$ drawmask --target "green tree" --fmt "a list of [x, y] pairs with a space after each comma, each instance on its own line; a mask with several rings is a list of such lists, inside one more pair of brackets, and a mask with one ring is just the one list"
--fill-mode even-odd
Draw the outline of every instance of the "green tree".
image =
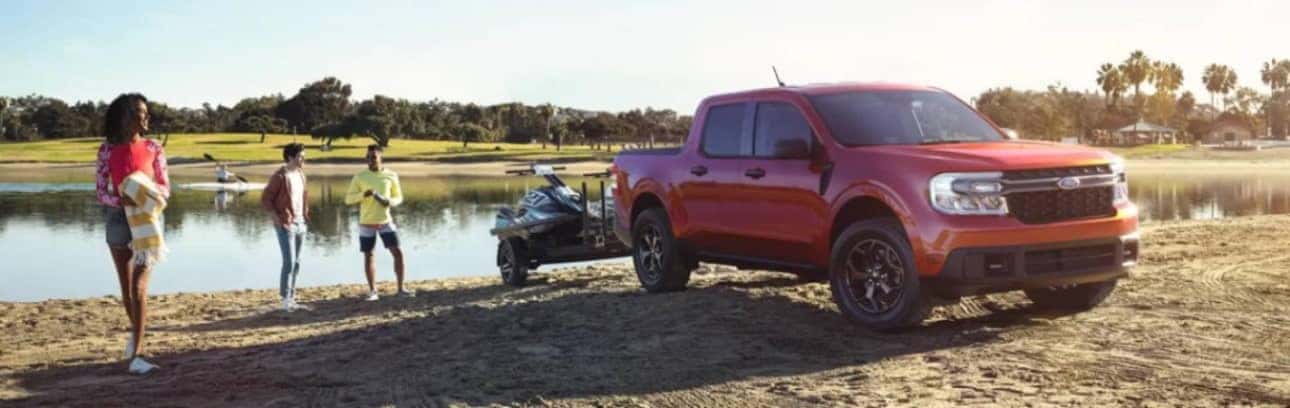
[[299, 90], [297, 94], [279, 105], [276, 110], [276, 115], [288, 121], [290, 126], [305, 129], [311, 129], [320, 126], [341, 121], [349, 107], [349, 98], [352, 94], [351, 86], [333, 77], [327, 77], [321, 80], [307, 84]]
[[456, 130], [456, 132], [459, 136], [462, 143], [462, 148], [467, 150], [469, 142], [483, 142], [489, 140], [491, 134], [490, 130], [475, 123], [471, 123], [467, 122], [460, 125]]
[[42, 137], [52, 139], [77, 137], [89, 134], [89, 120], [78, 115], [65, 103], [56, 99], [52, 99], [47, 103], [41, 106], [32, 114], [31, 121], [38, 130]]
[[241, 127], [250, 131], [255, 132], [260, 134], [260, 138], [259, 143], [264, 143], [267, 133], [286, 133], [287, 122], [283, 119], [266, 114], [259, 114], [244, 118]]

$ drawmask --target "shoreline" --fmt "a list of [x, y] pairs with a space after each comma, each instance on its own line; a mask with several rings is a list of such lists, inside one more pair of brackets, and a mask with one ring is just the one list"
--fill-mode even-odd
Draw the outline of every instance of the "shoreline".
[[[1290, 160], [1258, 160], [1200, 159], [1162, 159], [1149, 158], [1145, 159], [1125, 159], [1129, 171], [1206, 173], [1215, 171], [1224, 173], [1239, 172], [1290, 171]], [[406, 176], [501, 176], [508, 169], [522, 168], [526, 163], [522, 161], [490, 161], [459, 163], [432, 161], [389, 161], [384, 165]], [[60, 172], [73, 173], [93, 170], [93, 163], [5, 162], [0, 162], [0, 173], [9, 174]], [[306, 168], [309, 174], [328, 176], [351, 175], [365, 168], [365, 163], [350, 161], [307, 162]], [[567, 162], [551, 162], [555, 166], [566, 166], [566, 170], [556, 171], [562, 174], [577, 174], [604, 171], [613, 163], [599, 160], [578, 160]], [[172, 174], [182, 176], [211, 176], [214, 167], [213, 163], [188, 161], [169, 165]], [[230, 167], [238, 174], [258, 176], [268, 176], [279, 167], [280, 163], [244, 163], [232, 162]]]
[[[1003, 405], [1290, 405], [1290, 270], [1290, 215], [1145, 224], [1141, 263], [1102, 306], [1080, 313], [1037, 310], [1019, 292], [964, 298], [959, 305], [939, 307], [922, 327], [896, 334], [877, 334], [857, 327], [836, 311], [827, 283], [801, 281], [791, 275], [702, 264], [684, 292], [644, 294], [629, 264], [601, 264], [537, 273], [523, 289], [504, 286], [496, 276], [409, 281], [417, 297], [364, 302], [365, 283], [300, 288], [300, 302], [311, 310], [280, 313], [275, 289], [151, 295], [147, 355], [163, 369], [143, 378], [127, 374], [120, 355], [127, 321], [114, 296], [24, 303], [0, 302], [0, 325], [17, 335], [0, 337], [0, 402], [22, 405], [145, 405], [159, 401], [177, 405], [489, 405], [596, 406]], [[384, 295], [394, 291], [389, 281], [378, 285]]]
[[[524, 167], [527, 163], [512, 161], [495, 161], [471, 163], [460, 163], [392, 161], [383, 165], [397, 172], [402, 177], [433, 176], [504, 176], [504, 171]], [[50, 173], [75, 174], [81, 173], [92, 174], [94, 170], [93, 163], [0, 163], [0, 179], [14, 179], [26, 176], [50, 175]], [[306, 162], [306, 172], [312, 176], [350, 176], [366, 168], [366, 164], [361, 162], [345, 163], [316, 163]], [[192, 177], [213, 177], [214, 164], [209, 162], [170, 164], [169, 169], [171, 176]], [[552, 165], [567, 167], [556, 172], [562, 174], [579, 174], [605, 171], [612, 163], [592, 160], [558, 163]], [[268, 177], [282, 165], [278, 163], [231, 163], [230, 168], [235, 174], [262, 177]]]

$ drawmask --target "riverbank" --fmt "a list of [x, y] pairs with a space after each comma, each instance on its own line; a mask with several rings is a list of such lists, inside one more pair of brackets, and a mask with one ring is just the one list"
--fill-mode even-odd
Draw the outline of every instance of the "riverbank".
[[[1159, 173], [1218, 174], [1253, 174], [1290, 173], [1290, 160], [1276, 161], [1199, 160], [1165, 159], [1128, 159], [1127, 164], [1131, 176], [1136, 172]], [[498, 161], [459, 163], [450, 163], [430, 161], [393, 161], [385, 165], [405, 177], [428, 176], [502, 176], [505, 170], [523, 168], [525, 161]], [[78, 163], [0, 163], [0, 182], [91, 180], [94, 168], [92, 164]], [[319, 163], [309, 162], [306, 167], [310, 175], [327, 176], [350, 176], [366, 168], [364, 163]], [[605, 171], [612, 163], [600, 160], [574, 160], [554, 163], [567, 168], [557, 172], [565, 174], [580, 174]], [[213, 178], [214, 168], [212, 163], [171, 164], [172, 177]], [[274, 163], [248, 164], [244, 163], [231, 164], [231, 170], [244, 176], [259, 179], [270, 175], [281, 165]]]
[[[384, 166], [398, 172], [401, 177], [434, 176], [503, 176], [505, 171], [525, 168], [526, 163], [519, 161], [499, 161], [472, 163], [390, 162]], [[83, 178], [92, 181], [94, 169], [92, 164], [10, 163], [0, 163], [0, 182], [16, 182], [46, 180], [61, 180]], [[306, 170], [310, 176], [350, 176], [367, 168], [365, 163], [306, 163]], [[172, 177], [214, 178], [214, 165], [210, 163], [173, 164], [169, 168]], [[235, 164], [230, 166], [230, 170], [240, 175], [257, 179], [266, 178], [278, 169], [282, 164]], [[564, 174], [581, 174], [605, 171], [611, 163], [593, 160], [553, 164], [566, 168], [556, 172]]]
[[[300, 301], [312, 309], [288, 314], [277, 311], [274, 289], [153, 296], [149, 353], [164, 369], [144, 378], [127, 375], [120, 357], [127, 322], [114, 297], [0, 304], [0, 325], [12, 335], [0, 337], [0, 400], [22, 405], [151, 405], [422, 405], [487, 404], [580, 406], [713, 406], [1046, 404], [1069, 405], [1290, 405], [1290, 298], [1290, 216], [1261, 216], [1210, 221], [1165, 222], [1144, 226], [1142, 264], [1102, 307], [1076, 315], [1036, 310], [1017, 293], [965, 299], [959, 306], [938, 308], [924, 327], [902, 334], [880, 335], [855, 327], [838, 314], [824, 283], [802, 283], [790, 275], [703, 266], [685, 292], [657, 295], [642, 294], [628, 264], [616, 263], [539, 274], [527, 288], [503, 287], [495, 277], [411, 282], [417, 298], [363, 302], [361, 285], [303, 288]], [[163, 267], [153, 279], [183, 279]]]

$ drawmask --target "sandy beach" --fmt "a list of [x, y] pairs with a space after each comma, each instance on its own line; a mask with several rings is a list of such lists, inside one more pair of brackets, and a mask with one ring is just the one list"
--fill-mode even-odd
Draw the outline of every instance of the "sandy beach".
[[[1290, 216], [1261, 216], [1214, 221], [1158, 223], [1145, 227], [1142, 264], [1103, 306], [1086, 313], [1068, 314], [1037, 310], [1018, 293], [969, 298], [957, 306], [939, 308], [923, 327], [896, 335], [875, 334], [848, 323], [832, 305], [826, 284], [802, 282], [790, 275], [703, 265], [686, 291], [658, 296], [642, 293], [628, 264], [614, 263], [542, 273], [522, 290], [501, 285], [496, 277], [417, 281], [418, 298], [363, 302], [361, 285], [302, 288], [302, 302], [312, 310], [278, 312], [273, 289], [153, 296], [149, 353], [164, 369], [143, 378], [126, 374], [121, 355], [127, 322], [115, 297], [0, 304], [0, 323], [10, 335], [0, 338], [0, 398], [7, 405], [109, 406], [169, 405], [190, 406], [445, 406], [468, 405], [608, 406], [798, 406], [802, 405], [929, 406], [976, 404], [1283, 406], [1290, 404], [1290, 246]], [[154, 279], [179, 278], [163, 266]]]

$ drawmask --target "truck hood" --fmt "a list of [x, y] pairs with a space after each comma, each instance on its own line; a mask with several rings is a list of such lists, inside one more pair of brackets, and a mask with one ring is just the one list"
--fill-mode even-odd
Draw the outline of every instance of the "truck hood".
[[1043, 142], [1019, 141], [923, 145], [901, 145], [873, 146], [859, 149], [875, 149], [887, 155], [898, 156], [890, 159], [901, 159], [933, 165], [947, 171], [991, 171], [1081, 166], [1107, 163], [1118, 159], [1116, 156], [1104, 150], [1075, 145]]

